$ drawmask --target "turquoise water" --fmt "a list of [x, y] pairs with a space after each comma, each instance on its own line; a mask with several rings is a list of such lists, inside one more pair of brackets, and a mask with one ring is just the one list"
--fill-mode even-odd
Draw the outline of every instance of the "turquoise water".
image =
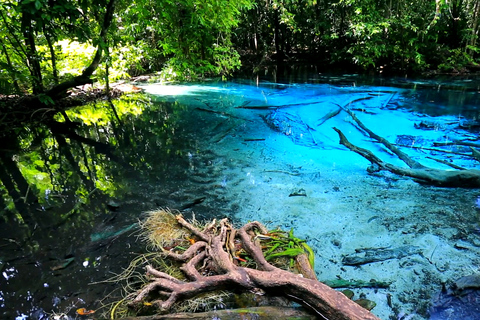
[[[271, 227], [294, 228], [297, 236], [305, 238], [316, 253], [316, 272], [322, 282], [337, 279], [391, 282], [390, 288], [355, 288], [356, 297], [365, 296], [378, 304], [373, 312], [383, 319], [428, 319], [432, 313], [438, 319], [448, 319], [443, 310], [454, 307], [457, 313], [467, 314], [468, 310], [459, 305], [449, 306], [446, 298], [436, 298], [444, 283], [447, 288], [458, 278], [478, 271], [479, 223], [476, 189], [442, 188], [417, 183], [410, 178], [383, 172], [367, 173], [368, 161], [340, 145], [336, 127], [358, 146], [369, 149], [384, 160], [399, 166], [406, 166], [383, 147], [364, 135], [345, 110], [333, 115], [341, 107], [350, 109], [373, 131], [403, 148], [414, 159], [432, 168], [452, 170], [439, 159], [467, 168], [477, 167], [468, 147], [434, 144], [462, 140], [474, 143], [478, 135], [479, 84], [474, 81], [413, 81], [402, 79], [362, 79], [352, 75], [339, 77], [313, 77], [302, 83], [277, 83], [246, 80], [166, 85], [142, 85], [146, 94], [69, 111], [67, 117], [77, 125], [68, 124], [60, 115], [56, 120], [17, 130], [3, 139], [2, 164], [2, 213], [0, 250], [0, 313], [4, 318], [27, 317], [39, 319], [53, 313], [65, 313], [74, 318], [76, 308], [99, 309], [109, 293], [112, 300], [121, 296], [117, 284], [103, 281], [120, 272], [138, 254], [146, 250], [137, 237], [137, 222], [147, 211], [162, 207], [181, 209], [188, 218], [194, 213], [197, 219], [228, 217], [237, 224], [257, 219]], [[345, 258], [368, 248], [378, 250], [416, 247], [412, 254], [393, 256], [385, 260], [354, 266], [345, 263]]]

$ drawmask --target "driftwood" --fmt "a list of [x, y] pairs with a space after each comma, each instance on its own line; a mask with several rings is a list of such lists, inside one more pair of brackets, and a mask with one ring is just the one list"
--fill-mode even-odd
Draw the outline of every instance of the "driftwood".
[[436, 146], [456, 146], [458, 145], [463, 146], [467, 146], [476, 148], [480, 148], [480, 144], [478, 143], [460, 140], [454, 140], [450, 142], [434, 142], [433, 145]]
[[[281, 295], [300, 303], [316, 312], [319, 319], [379, 320], [376, 316], [349, 299], [343, 294], [313, 279], [309, 279], [273, 266], [265, 258], [261, 248], [257, 242], [258, 238], [254, 233], [267, 234], [266, 228], [260, 222], [251, 222], [238, 229], [233, 228], [225, 219], [221, 220], [217, 230], [217, 226], [213, 222], [202, 231], [186, 221], [181, 215], [177, 215], [176, 219], [180, 225], [196, 236], [199, 240], [190, 246], [184, 253], [180, 254], [165, 250], [166, 257], [183, 263], [181, 269], [191, 282], [182, 281], [155, 269], [151, 265], [146, 267], [147, 273], [151, 278], [151, 282], [141, 289], [130, 303], [132, 307], [141, 306], [154, 295], [160, 296], [149, 303], [157, 307], [160, 312], [167, 312], [175, 302], [193, 297], [204, 292], [225, 289], [243, 288], [249, 290], [259, 289]], [[237, 244], [241, 244], [241, 248], [250, 255], [256, 264], [256, 269], [236, 265], [234, 258]]]
[[356, 249], [355, 253], [344, 256], [342, 262], [345, 265], [360, 265], [375, 262], [383, 261], [391, 259], [399, 259], [408, 256], [416, 254], [422, 254], [421, 248], [414, 246], [404, 246], [393, 249], [383, 248], [366, 248]]
[[414, 178], [417, 182], [444, 187], [453, 187], [476, 188], [480, 188], [480, 170], [473, 169], [457, 170], [442, 170], [425, 166], [414, 160], [405, 153], [384, 138], [376, 134], [366, 127], [356, 116], [350, 109], [343, 108], [354, 120], [361, 129], [367, 133], [369, 137], [381, 143], [397, 156], [401, 160], [406, 163], [409, 168], [400, 167], [383, 161], [375, 155], [369, 150], [358, 147], [349, 142], [343, 133], [337, 128], [333, 128], [339, 135], [341, 144], [370, 161], [375, 167], [369, 171], [375, 171], [386, 170], [398, 175]]
[[331, 118], [332, 118], [339, 114], [342, 110], [342, 108], [341, 107], [337, 105], [337, 108], [333, 110], [332, 110], [325, 115], [316, 122], [316, 126], [320, 126], [321, 125], [325, 122]]
[[368, 281], [356, 280], [334, 279], [335, 280], [330, 280], [322, 281], [322, 282], [330, 287], [335, 288], [388, 288], [391, 284], [391, 282], [378, 281], [371, 279], [373, 280]]
[[[320, 126], [321, 125], [328, 120], [338, 115], [342, 110], [346, 110], [348, 106], [360, 101], [372, 99], [374, 97], [370, 96], [366, 96], [368, 97], [363, 97], [355, 99], [347, 103], [346, 105], [342, 106], [338, 104], [334, 103], [333, 104], [337, 106], [337, 108], [330, 111], [321, 118], [316, 122], [316, 126]], [[392, 97], [387, 101], [390, 101], [393, 96], [392, 94]]]
[[321, 101], [312, 101], [314, 102], [298, 103], [294, 104], [276, 105], [261, 105], [253, 106], [247, 105], [248, 103], [235, 107], [237, 109], [241, 109], [262, 110], [274, 110], [278, 109], [294, 107], [301, 106], [319, 104], [323, 102]]
[[472, 157], [476, 159], [478, 161], [480, 161], [480, 152], [479, 150], [472, 147], [470, 147], [470, 148], [472, 152]]

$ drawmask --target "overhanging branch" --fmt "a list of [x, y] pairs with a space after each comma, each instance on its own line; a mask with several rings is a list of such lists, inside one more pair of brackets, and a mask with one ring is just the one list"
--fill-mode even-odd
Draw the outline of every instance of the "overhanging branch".
[[82, 74], [71, 79], [61, 83], [55, 86], [48, 90], [45, 94], [49, 96], [54, 100], [70, 88], [87, 84], [93, 83], [92, 79], [90, 78], [93, 73], [98, 67], [101, 62], [104, 48], [103, 48], [102, 44], [106, 42], [107, 32], [112, 22], [114, 10], [115, 0], [110, 0], [107, 5], [103, 23], [101, 31], [99, 37], [99, 43], [94, 57], [90, 65], [83, 70]]

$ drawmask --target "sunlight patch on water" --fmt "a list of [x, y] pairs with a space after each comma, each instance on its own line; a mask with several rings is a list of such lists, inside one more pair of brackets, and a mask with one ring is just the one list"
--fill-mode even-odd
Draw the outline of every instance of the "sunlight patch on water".
[[195, 85], [180, 85], [158, 84], [150, 84], [148, 85], [137, 85], [141, 88], [147, 93], [162, 96], [175, 96], [179, 95], [186, 96], [193, 96], [198, 95], [202, 93], [209, 92], [218, 92], [230, 90], [227, 88], [222, 88], [217, 86]]

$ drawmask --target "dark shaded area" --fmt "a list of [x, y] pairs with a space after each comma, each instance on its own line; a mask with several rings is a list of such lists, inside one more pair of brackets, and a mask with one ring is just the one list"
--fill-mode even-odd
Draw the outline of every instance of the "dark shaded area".
[[[84, 307], [95, 310], [112, 299], [121, 299], [121, 293], [115, 282], [99, 283], [121, 272], [133, 258], [145, 250], [143, 243], [137, 239], [137, 223], [144, 212], [160, 207], [185, 208], [184, 214], [188, 217], [193, 209], [199, 219], [209, 218], [213, 199], [198, 202], [189, 192], [196, 191], [189, 183], [188, 177], [193, 163], [206, 161], [195, 147], [203, 133], [201, 125], [204, 118], [193, 118], [185, 107], [174, 103], [151, 102], [145, 95], [123, 96], [114, 102], [104, 101], [66, 113], [71, 121], [63, 122], [63, 117], [53, 113], [42, 122], [35, 121], [34, 125], [12, 128], [2, 136], [0, 159], [0, 235], [0, 318], [13, 319], [21, 314], [28, 315], [30, 319], [40, 319], [48, 313], [67, 313], [73, 317], [77, 308]], [[188, 153], [195, 154], [195, 158], [189, 157]]]
[[432, 307], [430, 315], [430, 320], [451, 320], [456, 319], [469, 320], [473, 320], [478, 319], [478, 315], [480, 314], [480, 294], [479, 290], [471, 290], [470, 292], [466, 292], [463, 296], [449, 296], [447, 295], [441, 298], [445, 299], [443, 303]]

